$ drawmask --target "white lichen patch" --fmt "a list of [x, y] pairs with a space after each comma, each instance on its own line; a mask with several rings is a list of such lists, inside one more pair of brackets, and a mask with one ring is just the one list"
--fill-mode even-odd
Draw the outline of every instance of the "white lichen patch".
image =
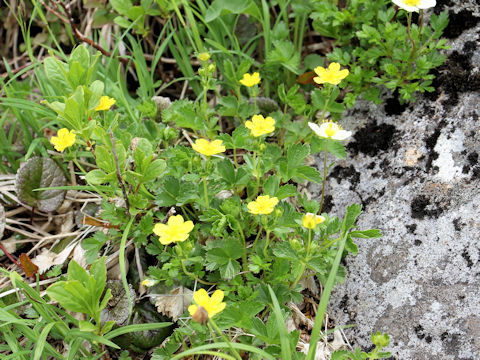
[[449, 138], [443, 133], [440, 135], [434, 149], [438, 154], [438, 158], [433, 161], [433, 165], [438, 167], [438, 172], [435, 177], [444, 182], [451, 182], [457, 179], [465, 177], [460, 166], [456, 166], [453, 156], [454, 153], [461, 152], [464, 148], [463, 144], [465, 137], [464, 133], [460, 129], [456, 129]]

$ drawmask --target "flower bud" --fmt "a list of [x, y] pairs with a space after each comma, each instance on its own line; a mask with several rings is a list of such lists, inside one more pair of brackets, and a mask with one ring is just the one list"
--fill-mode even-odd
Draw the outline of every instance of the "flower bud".
[[208, 322], [209, 318], [208, 313], [205, 308], [201, 307], [203, 306], [198, 306], [197, 311], [192, 315], [192, 319], [196, 322], [201, 324], [204, 325]]

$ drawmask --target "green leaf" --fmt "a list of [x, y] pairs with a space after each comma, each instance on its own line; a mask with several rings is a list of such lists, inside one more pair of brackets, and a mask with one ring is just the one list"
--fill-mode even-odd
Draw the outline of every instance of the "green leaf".
[[33, 360], [40, 360], [42, 357], [43, 352], [45, 345], [47, 342], [47, 337], [49, 333], [53, 326], [57, 325], [57, 322], [51, 322], [46, 325], [43, 329], [41, 333], [36, 342], [34, 351], [33, 356]]
[[362, 206], [358, 204], [353, 204], [347, 207], [347, 211], [344, 217], [342, 224], [342, 230], [344, 233], [348, 231], [351, 227], [352, 228], [357, 218], [361, 213], [362, 209]]
[[154, 180], [162, 175], [165, 171], [167, 167], [165, 160], [161, 159], [157, 159], [150, 163], [143, 178], [143, 182], [148, 182]]
[[107, 321], [102, 328], [101, 331], [102, 334], [106, 334], [111, 331], [111, 330], [116, 323], [114, 322], [116, 321]]
[[104, 338], [109, 340], [121, 335], [132, 332], [144, 331], [153, 330], [164, 328], [173, 325], [169, 322], [163, 322], [161, 323], [152, 323], [136, 324], [124, 326], [121, 327], [109, 332], [108, 334], [104, 335]]
[[322, 183], [322, 174], [312, 167], [308, 166], [300, 166], [300, 167], [296, 169], [295, 176], [297, 176], [303, 179], [316, 183]]
[[29, 159], [26, 163], [21, 166], [16, 174], [15, 185], [17, 195], [20, 201], [26, 204], [39, 209], [40, 211], [51, 212], [57, 209], [64, 200], [65, 190], [54, 190], [34, 191], [35, 189], [62, 186], [66, 185], [66, 179], [62, 170], [55, 161], [49, 158], [43, 158], [35, 157]]
[[214, 20], [219, 17], [222, 13], [222, 11], [229, 12], [236, 14], [244, 13], [252, 16], [258, 19], [260, 18], [260, 11], [255, 3], [251, 0], [238, 0], [234, 1], [224, 0], [215, 0], [208, 8], [205, 14], [205, 21], [210, 22]]
[[267, 65], [272, 64], [279, 64], [295, 74], [300, 74], [299, 66], [300, 64], [300, 55], [295, 49], [294, 45], [291, 41], [285, 40], [275, 40], [273, 43], [273, 49], [267, 54], [266, 63]]
[[104, 183], [108, 181], [108, 179], [107, 174], [103, 171], [99, 169], [94, 169], [86, 174], [85, 178], [88, 183], [94, 185], [99, 185]]
[[287, 149], [287, 157], [280, 159], [279, 164], [279, 171], [282, 177], [282, 181], [286, 182], [292, 178], [295, 174], [298, 167], [304, 165], [304, 160], [309, 153], [309, 149], [308, 145], [294, 144]]
[[280, 258], [285, 258], [293, 261], [297, 261], [298, 260], [298, 256], [296, 252], [291, 246], [289, 242], [278, 242], [276, 246], [274, 247], [273, 251], [274, 255]]
[[[347, 153], [345, 148], [341, 142], [329, 139], [327, 147], [327, 151], [336, 157], [342, 159], [346, 157]], [[325, 150], [325, 144], [327, 140], [316, 136], [311, 139], [311, 155]]]
[[[61, 281], [53, 284], [48, 287], [46, 291], [50, 298], [59, 303], [63, 307], [68, 310], [77, 312], [82, 313], [90, 313], [90, 307], [84, 300], [88, 293], [86, 291], [82, 286], [79, 281], [74, 280], [69, 282]], [[69, 290], [76, 286], [81, 291], [76, 291], [72, 292]], [[67, 283], [71, 284], [70, 285], [69, 289], [67, 289]], [[82, 295], [79, 297], [80, 293]]]
[[119, 14], [126, 15], [128, 14], [128, 12], [133, 5], [131, 0], [110, 0], [110, 3], [115, 11], [117, 11]]
[[275, 294], [269, 284], [268, 287], [272, 301], [273, 305], [273, 313], [275, 317], [276, 321], [276, 326], [278, 330], [280, 338], [282, 358], [285, 359], [292, 359], [292, 356], [290, 344], [288, 337], [288, 332], [285, 324], [285, 320], [281, 311], [279, 303]]
[[349, 234], [351, 237], [362, 238], [378, 238], [382, 236], [380, 230], [376, 229], [370, 229], [366, 230], [359, 230], [350, 232]]
[[51, 84], [56, 88], [60, 89], [63, 94], [71, 93], [72, 89], [68, 82], [66, 78], [67, 70], [67, 65], [53, 57], [49, 57], [44, 60], [44, 67], [45, 73]]
[[97, 303], [100, 299], [106, 284], [106, 274], [105, 257], [101, 257], [92, 264], [89, 271], [91, 276], [93, 276], [96, 285], [95, 290], [95, 297]]
[[230, 188], [234, 186], [236, 182], [236, 178], [235, 169], [232, 163], [229, 159], [224, 159], [224, 160], [217, 162], [217, 169], [221, 178], [225, 181], [226, 185]]
[[162, 121], [167, 123], [170, 122], [174, 122], [178, 127], [183, 128], [189, 128], [194, 130], [198, 130], [203, 129], [204, 125], [204, 121], [198, 116], [195, 110], [195, 104], [187, 99], [174, 101], [169, 109], [165, 109], [162, 113]]
[[97, 327], [93, 324], [88, 321], [82, 320], [80, 320], [79, 323], [79, 330], [83, 332], [95, 332], [97, 331]]
[[345, 245], [345, 249], [353, 255], [356, 255], [358, 252], [358, 247], [354, 242], [350, 234], [348, 234]]

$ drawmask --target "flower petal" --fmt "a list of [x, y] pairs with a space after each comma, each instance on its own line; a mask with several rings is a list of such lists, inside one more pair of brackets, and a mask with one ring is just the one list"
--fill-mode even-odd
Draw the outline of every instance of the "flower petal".
[[419, 4], [416, 6], [420, 9], [425, 9], [433, 7], [437, 6], [436, 5], [436, 0], [421, 0]]
[[192, 317], [197, 311], [198, 309], [198, 306], [196, 305], [191, 305], [188, 307], [188, 311]]
[[314, 67], [314, 71], [319, 77], [323, 77], [326, 73], [328, 71], [324, 68], [320, 66], [319, 66], [315, 68]]
[[153, 229], [153, 233], [157, 235], [158, 236], [163, 236], [165, 235], [167, 230], [168, 230], [168, 226], [167, 225], [162, 223], [158, 223], [157, 225], [156, 223]]
[[309, 121], [308, 125], [314, 133], [321, 137], [326, 137], [325, 133], [324, 135], [324, 129], [323, 132], [323, 136], [322, 134], [322, 130], [317, 124], [310, 122]]
[[204, 288], [200, 289], [194, 293], [193, 298], [196, 304], [198, 305], [206, 308], [208, 305], [210, 301], [208, 294]]
[[340, 64], [335, 62], [332, 62], [329, 66], [328, 70], [331, 72], [335, 73], [339, 71], [340, 69]]
[[216, 304], [220, 304], [222, 301], [224, 297], [224, 292], [221, 290], [217, 290], [212, 294], [211, 299], [212, 303]]
[[338, 130], [332, 137], [332, 139], [337, 140], [344, 140], [349, 137], [351, 136], [352, 132], [350, 131], [342, 130]]

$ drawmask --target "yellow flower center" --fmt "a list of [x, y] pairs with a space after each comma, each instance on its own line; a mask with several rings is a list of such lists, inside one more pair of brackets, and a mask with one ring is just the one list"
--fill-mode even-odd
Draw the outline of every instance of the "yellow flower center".
[[418, 4], [422, 1], [420, 0], [404, 0], [404, 3], [409, 6], [415, 6], [420, 5]]
[[333, 137], [338, 131], [342, 130], [341, 126], [335, 123], [331, 122], [327, 124], [329, 125], [328, 126], [325, 130], [326, 135], [329, 137]]

